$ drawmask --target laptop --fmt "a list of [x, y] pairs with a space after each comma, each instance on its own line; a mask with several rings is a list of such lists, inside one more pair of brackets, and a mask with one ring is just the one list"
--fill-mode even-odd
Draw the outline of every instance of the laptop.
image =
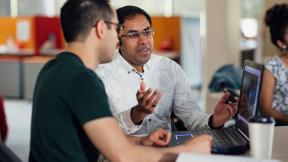
[[212, 136], [212, 153], [221, 154], [240, 154], [246, 152], [249, 148], [248, 122], [250, 118], [258, 115], [258, 111], [259, 98], [261, 87], [262, 78], [263, 72], [263, 65], [258, 64], [254, 62], [246, 60], [244, 64], [242, 82], [240, 92], [239, 103], [237, 113], [235, 116], [236, 121], [235, 126], [221, 129], [209, 129], [190, 131], [180, 131], [172, 132], [172, 138], [170, 142], [170, 146], [173, 146], [184, 143], [187, 140], [194, 136], [202, 134], [208, 134]]

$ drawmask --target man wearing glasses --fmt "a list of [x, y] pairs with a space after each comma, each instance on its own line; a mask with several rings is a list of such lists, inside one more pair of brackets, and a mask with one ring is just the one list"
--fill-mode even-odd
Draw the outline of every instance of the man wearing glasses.
[[171, 131], [171, 124], [170, 115], [173, 108], [177, 117], [183, 120], [186, 128], [190, 130], [200, 128], [221, 128], [225, 122], [229, 120], [237, 111], [238, 100], [234, 103], [225, 104], [226, 99], [229, 97], [229, 93], [225, 93], [214, 109], [214, 113], [210, 115], [201, 112], [199, 107], [195, 102], [186, 77], [180, 66], [171, 60], [165, 57], [156, 55], [152, 53], [153, 47], [153, 39], [154, 33], [150, 16], [143, 10], [134, 6], [126, 6], [116, 10], [119, 22], [122, 26], [119, 32], [119, 36], [120, 47], [111, 63], [101, 65], [96, 71], [104, 82], [105, 88], [108, 95], [110, 107], [113, 114], [117, 119], [120, 126], [127, 134], [145, 134], [150, 133], [160, 127]]

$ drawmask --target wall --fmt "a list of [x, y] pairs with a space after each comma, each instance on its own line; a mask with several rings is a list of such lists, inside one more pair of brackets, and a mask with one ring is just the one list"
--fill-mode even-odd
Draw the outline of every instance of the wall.
[[18, 15], [23, 16], [33, 16], [37, 15], [46, 16], [54, 16], [56, 12], [55, 10], [56, 6], [56, 0], [18, 0]]
[[9, 16], [10, 14], [10, 0], [0, 0], [0, 15], [3, 16]]
[[203, 69], [204, 80], [203, 87], [203, 97], [204, 101], [204, 106], [206, 110], [213, 109], [214, 105], [205, 105], [211, 100], [209, 97], [208, 86], [214, 72], [223, 65], [233, 63], [231, 64], [238, 65], [239, 63], [239, 58], [240, 52], [239, 48], [240, 40], [240, 31], [239, 27], [240, 17], [240, 0], [234, 0], [232, 1], [228, 0], [214, 1], [210, 0], [206, 0], [205, 9], [205, 20], [204, 24], [205, 31], [203, 36], [204, 40], [204, 53], [203, 60], [204, 58]]
[[169, 17], [169, 18], [161, 16], [153, 16], [152, 19], [152, 25], [155, 31], [154, 42], [154, 47], [156, 48], [154, 49], [159, 51], [161, 47], [161, 43], [164, 41], [171, 39], [172, 41], [172, 50], [179, 52], [180, 48], [180, 18], [178, 17]]

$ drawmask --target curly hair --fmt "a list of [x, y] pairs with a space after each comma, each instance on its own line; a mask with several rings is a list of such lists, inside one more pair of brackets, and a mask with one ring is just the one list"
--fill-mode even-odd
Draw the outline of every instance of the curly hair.
[[284, 4], [277, 4], [272, 7], [268, 10], [266, 11], [265, 18], [265, 25], [269, 27], [270, 35], [271, 42], [277, 47], [280, 49], [281, 49], [277, 43], [278, 39], [279, 40], [282, 42], [286, 42], [284, 37], [285, 37], [286, 30], [288, 27], [288, 4], [282, 3]]

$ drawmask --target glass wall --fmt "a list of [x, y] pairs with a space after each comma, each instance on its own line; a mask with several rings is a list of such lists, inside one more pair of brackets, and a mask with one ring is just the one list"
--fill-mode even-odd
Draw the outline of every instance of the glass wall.
[[50, 16], [54, 16], [56, 13], [56, 0], [36, 0], [38, 1], [32, 0], [18, 0], [18, 16], [30, 16], [39, 15]]
[[156, 0], [158, 1], [152, 0], [144, 0], [146, 1], [140, 0], [112, 0], [112, 5], [116, 8], [126, 5], [133, 5], [138, 6], [142, 8], [148, 12], [149, 14], [154, 15], [165, 16], [165, 13], [170, 12], [172, 12], [172, 15], [183, 16], [190, 16], [199, 15], [199, 13], [203, 11], [203, 2], [205, 1], [193, 0]]
[[10, 0], [0, 0], [0, 16], [10, 16]]
[[[114, 8], [118, 8], [127, 5], [133, 5], [138, 6], [142, 8], [147, 11], [151, 15], [164, 16], [168, 14], [172, 15], [183, 16], [193, 16], [198, 15], [203, 9], [203, 5], [204, 1], [194, 0], [156, 0], [158, 1], [152, 0], [112, 0], [111, 3]], [[17, 11], [15, 16], [26, 16], [41, 15], [50, 16], [59, 15], [60, 8], [66, 0], [8, 0], [0, 0], [0, 16], [7, 16], [11, 15], [11, 11], [13, 10]], [[11, 8], [10, 6], [11, 3]]]

